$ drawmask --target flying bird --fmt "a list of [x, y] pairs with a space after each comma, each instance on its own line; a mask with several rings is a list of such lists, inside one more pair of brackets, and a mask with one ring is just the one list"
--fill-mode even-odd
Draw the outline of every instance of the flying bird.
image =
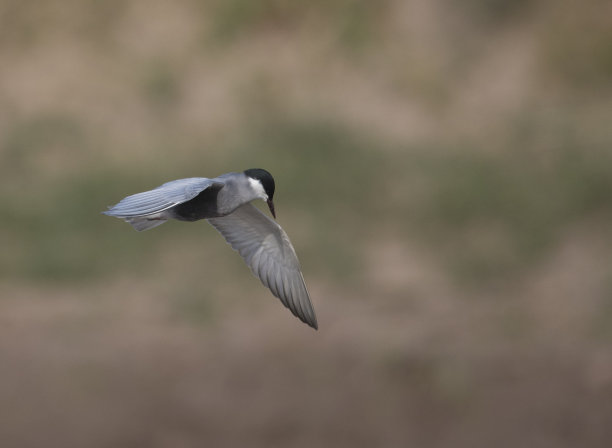
[[275, 185], [273, 176], [265, 169], [249, 169], [242, 172], [234, 172], [221, 175], [215, 178], [186, 178], [168, 182], [152, 190], [128, 196], [102, 213], [122, 219], [129, 223], [138, 231], [144, 231], [162, 224], [169, 219], [184, 221], [194, 221], [206, 219], [242, 257], [253, 273], [294, 315], [314, 329], [318, 328], [317, 319], [303, 277], [296, 253], [285, 231], [272, 219], [250, 203], [258, 198], [266, 201], [272, 215], [276, 219], [273, 200]]

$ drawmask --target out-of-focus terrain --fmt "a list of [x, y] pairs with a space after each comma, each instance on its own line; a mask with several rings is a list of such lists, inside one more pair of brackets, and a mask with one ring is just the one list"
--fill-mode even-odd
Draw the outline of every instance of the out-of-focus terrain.
[[[609, 447], [612, 437], [612, 4], [606, 1], [536, 0], [382, 0], [338, 0], [295, 2], [285, 0], [135, 1], [52, 0], [33, 2], [6, 0], [0, 4], [0, 443], [1, 447], [362, 447]], [[216, 175], [261, 166], [275, 174], [277, 218], [295, 244], [321, 325], [317, 333], [299, 322], [263, 287], [209, 225], [171, 222], [144, 234], [99, 213], [125, 196], [179, 177]]]

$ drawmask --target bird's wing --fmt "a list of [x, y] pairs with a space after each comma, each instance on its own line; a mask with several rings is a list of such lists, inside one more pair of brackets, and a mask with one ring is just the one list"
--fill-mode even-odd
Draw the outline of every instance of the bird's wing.
[[152, 190], [132, 195], [125, 198], [108, 210], [102, 213], [112, 216], [123, 218], [128, 217], [145, 216], [161, 212], [174, 206], [188, 201], [194, 198], [203, 191], [213, 186], [219, 188], [224, 185], [214, 179], [202, 178], [187, 178], [168, 182]]
[[305, 285], [296, 253], [287, 235], [279, 225], [252, 205], [248, 203], [239, 207], [232, 213], [224, 217], [207, 219], [211, 224], [219, 231], [234, 250], [238, 251], [252, 271], [293, 314], [305, 323], [316, 329], [318, 326], [314, 310]]

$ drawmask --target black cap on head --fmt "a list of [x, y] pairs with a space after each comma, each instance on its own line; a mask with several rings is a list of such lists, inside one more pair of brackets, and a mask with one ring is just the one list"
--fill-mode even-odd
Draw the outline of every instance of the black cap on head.
[[275, 183], [274, 179], [271, 174], [267, 171], [263, 169], [256, 168], [254, 169], [248, 169], [244, 171], [244, 174], [249, 177], [260, 181], [268, 198], [267, 203], [272, 214], [275, 219], [275, 210], [273, 200], [275, 189]]
[[263, 169], [255, 168], [253, 169], [248, 169], [244, 171], [244, 174], [251, 178], [256, 179], [260, 181], [263, 187], [265, 192], [270, 200], [272, 200], [274, 195], [275, 189], [275, 183], [274, 179], [270, 173]]

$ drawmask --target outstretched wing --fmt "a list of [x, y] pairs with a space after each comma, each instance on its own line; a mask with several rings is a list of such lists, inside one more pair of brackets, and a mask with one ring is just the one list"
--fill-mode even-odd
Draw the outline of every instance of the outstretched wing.
[[188, 201], [196, 197], [199, 193], [212, 186], [223, 186], [223, 184], [212, 179], [204, 178], [187, 178], [168, 182], [152, 190], [132, 195], [125, 198], [115, 205], [109, 208], [104, 214], [121, 218], [125, 218], [145, 216], [155, 214], [168, 209], [174, 206]]
[[232, 213], [224, 217], [207, 219], [211, 224], [220, 232], [233, 249], [238, 251], [252, 271], [293, 314], [305, 323], [317, 330], [318, 326], [314, 310], [309, 297], [300, 268], [296, 253], [287, 235], [279, 225], [252, 205], [248, 203], [239, 207]]

